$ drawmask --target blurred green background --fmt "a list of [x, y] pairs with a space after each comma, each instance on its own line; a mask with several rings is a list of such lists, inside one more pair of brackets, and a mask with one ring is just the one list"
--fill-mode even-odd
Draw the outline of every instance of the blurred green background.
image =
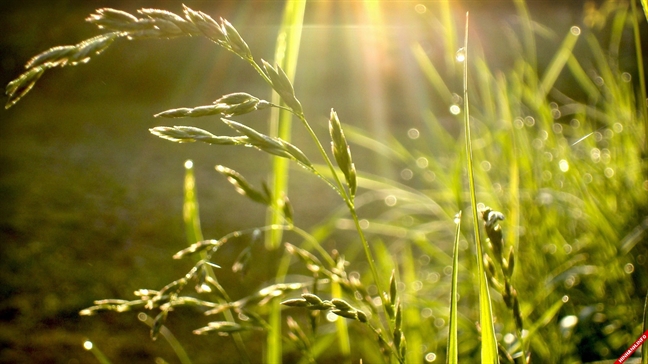
[[[24, 100], [0, 116], [0, 363], [87, 363], [95, 360], [81, 345], [88, 338], [115, 362], [151, 363], [159, 356], [171, 361], [175, 356], [165, 342], [149, 340], [148, 327], [136, 319], [136, 313], [106, 313], [93, 317], [80, 317], [77, 313], [97, 299], [111, 297], [130, 298], [136, 288], [158, 288], [186, 273], [193, 262], [172, 260], [170, 256], [187, 245], [182, 224], [183, 161], [194, 160], [205, 237], [216, 238], [232, 230], [264, 224], [265, 210], [237, 195], [213, 167], [218, 163], [236, 169], [256, 184], [268, 174], [267, 156], [252, 149], [173, 144], [150, 135], [147, 129], [159, 125], [174, 125], [174, 120], [157, 120], [151, 115], [170, 108], [206, 105], [225, 93], [244, 91], [269, 100], [269, 89], [245, 63], [202, 38], [118, 42], [86, 65], [48, 71]], [[328, 110], [334, 106], [343, 122], [363, 128], [377, 140], [393, 135], [404, 140], [408, 129], [422, 126], [421, 110], [438, 108], [446, 101], [436, 100], [409, 50], [412, 42], [420, 42], [431, 60], [442, 59], [429, 33], [434, 24], [414, 9], [421, 2], [433, 13], [436, 2], [385, 1], [349, 2], [312, 2], [307, 5], [295, 89], [317, 133], [326, 139]], [[56, 45], [73, 44], [99, 33], [94, 26], [82, 21], [98, 7], [112, 7], [133, 13], [141, 7], [154, 7], [182, 13], [180, 1], [106, 1], [16, 1], [0, 4], [0, 80], [4, 85], [21, 73], [23, 65], [34, 55]], [[271, 61], [284, 3], [271, 1], [183, 1], [188, 7], [230, 20], [245, 38], [256, 57]], [[504, 69], [510, 61], [507, 43], [502, 40], [501, 25], [517, 22], [513, 5], [505, 1], [451, 2], [459, 18], [470, 9], [473, 26], [485, 47], [486, 57]], [[299, 226], [310, 227], [325, 218], [336, 205], [335, 194], [297, 168], [292, 171], [290, 193]], [[190, 331], [207, 322], [200, 315], [188, 311], [170, 316], [168, 324], [196, 363], [228, 362], [226, 353], [234, 351], [230, 340], [212, 336], [193, 336]], [[583, 2], [528, 1], [532, 17], [559, 34], [581, 23]], [[262, 286], [273, 270], [273, 260], [257, 261], [255, 269], [242, 278], [225, 269], [218, 272], [220, 281], [234, 298]], [[398, 170], [380, 157], [359, 149], [353, 151], [358, 169], [397, 179]], [[214, 118], [189, 122], [218, 134], [230, 132]], [[263, 131], [268, 115], [261, 112], [237, 118]], [[540, 68], [549, 61], [557, 44], [538, 42]], [[219, 259], [228, 268], [240, 250], [234, 245], [225, 247]], [[293, 143], [312, 155], [305, 136], [295, 132]], [[442, 108], [438, 118], [447, 120], [448, 130], [459, 131], [448, 111]], [[570, 88], [568, 78], [559, 80], [558, 88]], [[452, 91], [460, 93], [460, 78]]]

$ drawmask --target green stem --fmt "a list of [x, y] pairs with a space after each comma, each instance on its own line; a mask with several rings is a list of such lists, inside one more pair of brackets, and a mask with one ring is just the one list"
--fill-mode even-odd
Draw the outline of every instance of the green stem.
[[[342, 317], [337, 317], [335, 324], [337, 329], [337, 333], [338, 343], [342, 357], [344, 362], [350, 362], [350, 355], [351, 351], [349, 333], [348, 335], [347, 321]], [[339, 283], [335, 281], [331, 281], [331, 291], [332, 297], [338, 298], [342, 298], [342, 292], [341, 287]]]
[[303, 113], [297, 115], [304, 126], [317, 146], [319, 151], [329, 168], [337, 186], [338, 186], [338, 193], [340, 193], [348, 208], [362, 243], [366, 257], [368, 262], [377, 288], [382, 301], [383, 305], [389, 305], [385, 298], [382, 294], [383, 290], [381, 281], [376, 267], [375, 260], [360, 224], [359, 219], [356, 212], [354, 203], [348, 192], [344, 187], [331, 161], [313, 130], [309, 124]]
[[466, 20], [464, 46], [463, 50], [465, 54], [463, 72], [464, 110], [464, 122], [467, 165], [474, 232], [477, 254], [479, 289], [480, 313], [480, 320], [482, 339], [481, 357], [482, 363], [499, 363], [497, 348], [493, 323], [492, 310], [489, 290], [484, 268], [482, 243], [479, 226], [479, 221], [477, 208], [473, 161], [473, 154], [471, 140], [471, 135], [468, 92], [468, 46], [469, 14], [466, 12]]
[[[189, 159], [185, 164], [184, 194], [183, 215], [189, 245], [204, 240], [201, 228], [197, 191], [195, 185], [195, 179], [193, 171], [193, 163]], [[240, 333], [233, 333], [231, 336], [240, 355], [242, 363], [248, 363], [250, 362], [245, 344]], [[223, 313], [226, 320], [235, 323], [235, 319], [230, 309], [226, 309]], [[216, 275], [211, 266], [205, 265], [209, 277], [216, 281]], [[220, 303], [229, 302], [231, 301], [225, 292], [221, 292], [224, 299], [216, 299]], [[207, 253], [203, 252], [200, 259], [205, 259]]]
[[[648, 99], [646, 93], [646, 86], [641, 43], [639, 25], [637, 17], [638, 17], [637, 7], [635, 1], [631, 1], [633, 15], [632, 20], [633, 29], [635, 44], [635, 49], [637, 57], [637, 63], [641, 97], [640, 102], [640, 107], [643, 115], [644, 123], [644, 153], [648, 153]], [[646, 12], [646, 18], [648, 21], [648, 12]], [[648, 11], [647, 8], [643, 11]]]

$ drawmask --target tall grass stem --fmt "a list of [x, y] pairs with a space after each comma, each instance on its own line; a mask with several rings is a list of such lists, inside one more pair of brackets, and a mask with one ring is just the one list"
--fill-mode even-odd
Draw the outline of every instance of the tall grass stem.
[[497, 347], [497, 342], [494, 331], [492, 311], [490, 296], [483, 260], [483, 251], [480, 233], [476, 197], [475, 181], [473, 163], [473, 156], [471, 136], [468, 90], [468, 61], [470, 60], [468, 51], [469, 27], [469, 14], [467, 11], [466, 16], [465, 34], [463, 52], [464, 52], [463, 79], [464, 103], [464, 120], [467, 167], [473, 222], [475, 243], [476, 243], [478, 269], [477, 274], [477, 278], [479, 281], [479, 296], [480, 318], [481, 333], [482, 337], [481, 358], [481, 363], [499, 363]]

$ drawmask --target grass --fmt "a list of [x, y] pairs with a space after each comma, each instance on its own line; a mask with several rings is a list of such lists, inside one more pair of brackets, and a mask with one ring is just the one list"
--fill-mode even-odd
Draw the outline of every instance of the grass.
[[[233, 25], [185, 7], [183, 15], [148, 9], [136, 16], [103, 8], [88, 18], [109, 33], [72, 46], [53, 48], [32, 59], [26, 72], [8, 85], [8, 107], [15, 105], [49, 69], [92, 58], [123, 37], [156, 38], [204, 36], [250, 65], [264, 83], [280, 97], [268, 101], [243, 92], [223, 96], [210, 105], [175, 108], [156, 114], [162, 118], [218, 116], [234, 135], [191, 126], [155, 127], [150, 132], [172, 142], [200, 142], [232, 148], [249, 145], [279, 160], [293, 163], [315, 178], [310, 180], [334, 191], [344, 205], [319, 226], [304, 230], [296, 225], [291, 200], [286, 198], [288, 171], [283, 163], [274, 162], [271, 187], [256, 186], [228, 167], [217, 167], [238, 192], [270, 210], [267, 224], [238, 230], [210, 240], [202, 236], [192, 168], [186, 165], [184, 216], [189, 245], [173, 257], [196, 256], [191, 270], [162, 288], [136, 291], [137, 298], [101, 300], [81, 312], [149, 310], [156, 313], [151, 332], [155, 339], [167, 320], [189, 306], [213, 320], [193, 333], [230, 336], [242, 361], [253, 361], [261, 355], [248, 349], [258, 335], [266, 336], [265, 361], [275, 362], [296, 354], [304, 362], [363, 359], [368, 362], [478, 361], [491, 362], [553, 362], [584, 362], [617, 358], [642, 332], [641, 320], [647, 283], [643, 271], [646, 259], [645, 216], [647, 210], [645, 146], [646, 136], [645, 84], [633, 84], [633, 77], [619, 62], [624, 32], [631, 31], [639, 50], [639, 14], [635, 5], [610, 2], [588, 15], [610, 20], [587, 27], [573, 27], [564, 35], [539, 31], [523, 1], [514, 1], [520, 20], [520, 39], [512, 37], [512, 67], [501, 70], [491, 66], [484, 55], [487, 45], [472, 37], [467, 22], [454, 25], [446, 1], [439, 16], [422, 13], [443, 26], [444, 55], [455, 54], [456, 40], [464, 34], [463, 63], [434, 64], [419, 44], [411, 45], [413, 55], [445, 109], [422, 110], [424, 127], [408, 130], [409, 140], [392, 137], [376, 140], [348, 125], [332, 110], [328, 116], [329, 140], [317, 135], [293, 86], [298, 40], [288, 44], [286, 63], [259, 61]], [[232, 297], [219, 282], [222, 249], [234, 243], [244, 247], [232, 267], [237, 273], [281, 247], [277, 265], [265, 279], [265, 287]], [[355, 157], [363, 148], [387, 159], [400, 170], [400, 181], [366, 173]], [[277, 128], [266, 134], [257, 127], [230, 119], [270, 109], [279, 113]], [[287, 120], [296, 117], [311, 140], [307, 153], [292, 142]], [[539, 36], [556, 44], [551, 62], [541, 71], [537, 60]], [[457, 211], [470, 211], [470, 228], [455, 221]], [[577, 86], [564, 92], [555, 86], [563, 76]], [[292, 20], [285, 21], [299, 29], [300, 5], [295, 3]], [[463, 97], [452, 91], [460, 74], [463, 81]], [[601, 28], [610, 32], [609, 45], [599, 43]], [[637, 74], [643, 75], [641, 52], [637, 52]], [[447, 120], [463, 122], [462, 131], [448, 124]], [[351, 242], [330, 248], [328, 240]], [[261, 234], [267, 239], [262, 249], [258, 241]], [[322, 145], [332, 143], [329, 154]], [[588, 50], [577, 48], [586, 41]]]

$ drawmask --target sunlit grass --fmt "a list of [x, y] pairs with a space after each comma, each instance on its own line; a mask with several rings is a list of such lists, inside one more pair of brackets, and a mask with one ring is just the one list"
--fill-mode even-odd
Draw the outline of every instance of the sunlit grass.
[[[452, 22], [448, 1], [441, 3], [441, 15], [430, 14], [420, 8], [416, 11], [439, 26], [445, 65], [435, 64], [419, 43], [406, 47], [420, 68], [418, 75], [440, 99], [421, 112], [422, 124], [410, 127], [405, 138], [379, 131], [371, 133], [341, 123], [335, 110], [327, 114], [330, 140], [318, 136], [307, 116], [298, 89], [293, 88], [298, 40], [288, 46], [284, 65], [279, 51], [274, 62], [258, 61], [231, 23], [187, 8], [183, 18], [167, 12], [143, 10], [146, 22], [127, 14], [103, 10], [91, 19], [112, 31], [109, 36], [43, 52], [8, 89], [10, 107], [23, 97], [46, 70], [93, 55], [127, 34], [130, 38], [204, 36], [250, 65], [277, 97], [267, 101], [243, 92], [224, 95], [211, 105], [169, 109], [156, 115], [162, 117], [224, 116], [230, 119], [271, 108], [277, 117], [271, 131], [228, 119], [220, 119], [237, 136], [212, 134], [205, 125], [153, 128], [151, 133], [174, 142], [203, 142], [234, 149], [250, 145], [282, 162], [273, 165], [270, 188], [249, 183], [240, 173], [223, 166], [216, 167], [239, 193], [270, 210], [264, 226], [239, 230], [211, 239], [202, 236], [192, 165], [186, 163], [184, 217], [189, 247], [175, 254], [174, 259], [196, 253], [195, 265], [182, 277], [157, 290], [137, 290], [135, 300], [105, 299], [81, 312], [153, 310], [152, 337], [156, 337], [168, 315], [176, 315], [175, 307], [186, 306], [205, 313], [211, 322], [193, 332], [231, 336], [243, 361], [264, 357], [268, 363], [299, 355], [303, 361], [364, 359], [368, 362], [499, 361], [567, 362], [614, 358], [642, 332], [639, 321], [646, 283], [641, 271], [646, 258], [644, 215], [648, 204], [645, 159], [645, 89], [610, 54], [622, 54], [622, 32], [637, 29], [636, 10], [630, 12], [627, 5], [609, 3], [610, 44], [601, 44], [597, 29], [573, 26], [566, 34], [548, 34], [556, 40], [550, 63], [539, 72], [536, 42], [539, 33], [523, 1], [515, 1], [519, 18], [519, 48], [509, 68], [497, 69], [483, 55], [487, 42], [467, 42], [470, 32], [463, 21]], [[291, 201], [286, 198], [289, 162], [311, 176], [299, 183], [317, 183], [335, 193], [343, 206], [309, 233], [295, 225]], [[277, 261], [262, 263], [274, 268], [259, 289], [230, 296], [218, 282], [221, 246], [237, 242], [243, 247], [231, 270], [244, 273], [279, 249], [284, 253]], [[291, 140], [290, 118], [297, 117], [301, 133], [311, 136], [310, 154]], [[381, 162], [367, 174], [356, 152], [367, 149]], [[255, 339], [259, 331], [265, 335], [264, 355], [247, 352], [246, 341]], [[375, 102], [382, 103], [380, 77], [375, 77], [368, 90]], [[302, 14], [296, 9], [292, 19], [286, 20], [284, 31], [296, 31]], [[576, 90], [557, 90], [558, 79], [572, 76]], [[470, 211], [471, 224], [457, 224], [455, 211]], [[378, 5], [367, 7], [372, 22], [382, 18]], [[575, 53], [580, 41], [588, 44], [585, 55]], [[457, 39], [464, 35], [464, 47], [457, 59]], [[373, 64], [363, 70], [369, 78], [377, 75]], [[482, 225], [489, 238], [482, 238]], [[147, 22], [159, 22], [151, 29]], [[267, 244], [258, 244], [261, 235]]]

